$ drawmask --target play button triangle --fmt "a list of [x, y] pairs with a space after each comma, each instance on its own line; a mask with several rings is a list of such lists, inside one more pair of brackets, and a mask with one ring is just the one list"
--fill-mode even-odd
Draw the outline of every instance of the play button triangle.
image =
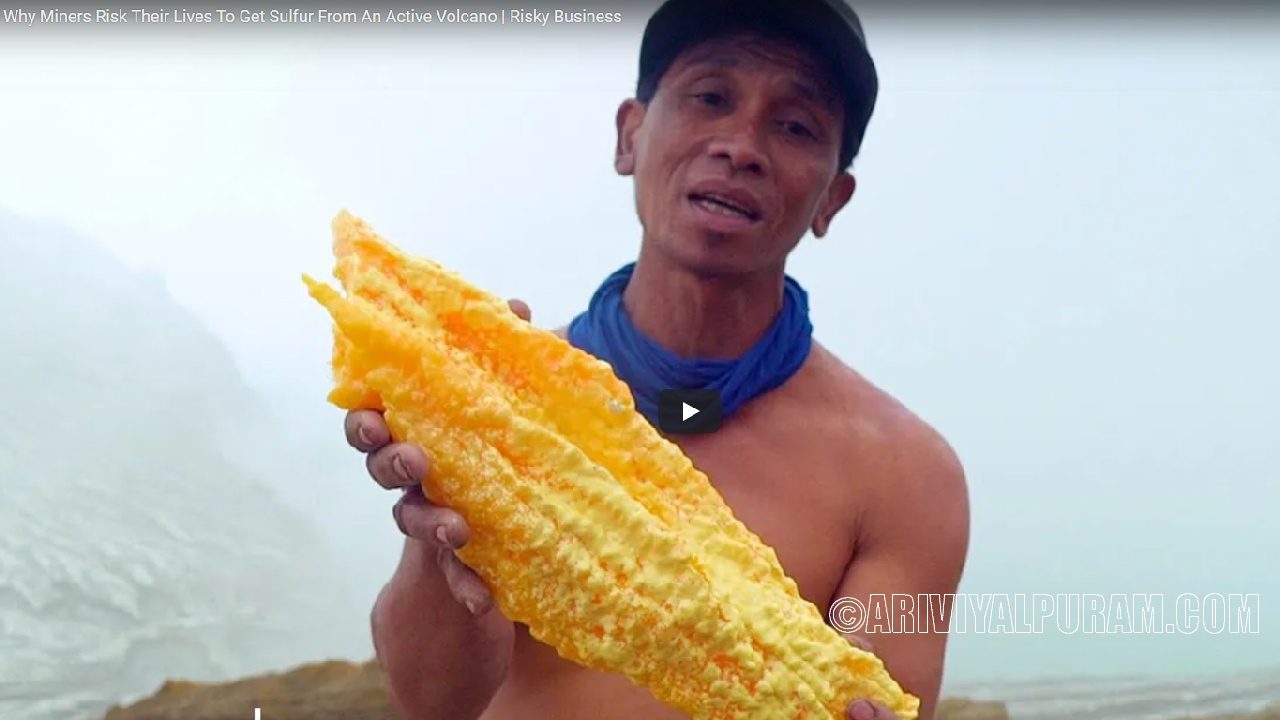
[[682, 402], [682, 420], [686, 421], [701, 411], [700, 410], [688, 404]]

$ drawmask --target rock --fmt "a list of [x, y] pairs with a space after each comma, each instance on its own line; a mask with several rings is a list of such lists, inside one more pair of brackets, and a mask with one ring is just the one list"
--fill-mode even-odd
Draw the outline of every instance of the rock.
[[[385, 690], [384, 677], [376, 662], [357, 663], [328, 661], [304, 665], [286, 672], [264, 675], [226, 683], [208, 683], [173, 680], [164, 683], [153, 696], [131, 705], [112, 707], [103, 720], [254, 720], [254, 708], [261, 708], [261, 720], [401, 720], [392, 710]], [[933, 720], [1011, 720], [1003, 702], [946, 697], [940, 701]], [[1257, 713], [1244, 715], [1186, 716], [1192, 720], [1280, 720], [1280, 704]]]
[[948, 698], [940, 700], [936, 709], [934, 720], [1009, 720], [1009, 715], [1004, 704], [1000, 702], [972, 700], [957, 698]]
[[201, 683], [169, 680], [151, 697], [126, 707], [115, 706], [108, 712], [103, 720], [255, 720], [254, 708], [261, 708], [261, 720], [399, 720], [389, 704], [381, 670], [374, 661], [361, 664], [338, 661], [326, 661], [302, 666], [287, 672], [267, 675], [226, 683]]

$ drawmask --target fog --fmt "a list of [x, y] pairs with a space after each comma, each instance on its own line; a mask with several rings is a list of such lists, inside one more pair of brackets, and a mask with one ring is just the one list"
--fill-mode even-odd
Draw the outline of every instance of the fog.
[[100, 717], [105, 702], [152, 690], [167, 677], [218, 678], [263, 671], [361, 648], [365, 633], [353, 622], [361, 593], [334, 571], [336, 557], [311, 517], [272, 496], [272, 481], [289, 463], [282, 456], [306, 451], [285, 439], [268, 448], [245, 433], [273, 427], [264, 399], [244, 383], [226, 347], [167, 293], [159, 276], [130, 272], [104, 250], [58, 227], [0, 214], [0, 246], [6, 259], [0, 274], [0, 343], [5, 349], [5, 434], [0, 443], [0, 528], [0, 717], [34, 720]]
[[[133, 557], [155, 558], [154, 581], [217, 587], [290, 568], [302, 597], [347, 593], [319, 608], [332, 627], [355, 630], [307, 652], [368, 658], [367, 611], [400, 549], [387, 494], [375, 486], [341, 436], [341, 413], [327, 404], [330, 328], [327, 313], [307, 297], [299, 274], [329, 274], [329, 219], [345, 206], [409, 251], [433, 257], [489, 290], [527, 300], [539, 325], [553, 328], [580, 311], [603, 276], [634, 256], [639, 240], [629, 181], [612, 174], [615, 108], [633, 87], [640, 23], [610, 30], [430, 37], [322, 34], [65, 38], [5, 35], [0, 45], [1, 207], [12, 214], [0, 241], [6, 260], [0, 333], [9, 432], [0, 444], [6, 548], [0, 563], [0, 617], [26, 680], [71, 675], [76, 646], [38, 655], [78, 621], [16, 602], [21, 573], [56, 566], [79, 577], [127, 577]], [[1147, 23], [1099, 14], [1041, 21], [911, 17], [878, 11], [864, 17], [884, 88], [856, 170], [859, 191], [826, 238], [803, 240], [787, 269], [809, 290], [817, 339], [942, 431], [962, 457], [970, 487], [974, 531], [962, 593], [1249, 593], [1278, 596], [1277, 447], [1280, 283], [1280, 50], [1275, 15]], [[948, 685], [1031, 677], [1255, 672], [1280, 665], [1280, 635], [1264, 620], [1261, 633], [1123, 636], [955, 634], [950, 642]], [[124, 506], [208, 543], [179, 562], [124, 514]], [[281, 659], [254, 648], [229, 666], [186, 671], [222, 677], [304, 652], [293, 645]], [[172, 669], [158, 665], [126, 691], [150, 691]], [[52, 566], [22, 557], [48, 544]], [[253, 604], [274, 597], [266, 590], [243, 594]]]

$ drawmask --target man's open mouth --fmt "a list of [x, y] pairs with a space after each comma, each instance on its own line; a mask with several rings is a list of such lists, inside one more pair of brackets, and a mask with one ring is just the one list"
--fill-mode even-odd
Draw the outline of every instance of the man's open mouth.
[[760, 220], [760, 213], [729, 198], [715, 193], [690, 193], [688, 197], [693, 204], [710, 212], [727, 216], [744, 218], [753, 221]]

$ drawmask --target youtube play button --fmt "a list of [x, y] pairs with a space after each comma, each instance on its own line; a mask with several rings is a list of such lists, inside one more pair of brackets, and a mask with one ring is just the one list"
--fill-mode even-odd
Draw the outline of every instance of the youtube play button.
[[662, 431], [672, 434], [690, 434], [709, 433], [719, 429], [722, 421], [722, 404], [718, 391], [711, 389], [670, 389], [659, 392], [658, 425]]

